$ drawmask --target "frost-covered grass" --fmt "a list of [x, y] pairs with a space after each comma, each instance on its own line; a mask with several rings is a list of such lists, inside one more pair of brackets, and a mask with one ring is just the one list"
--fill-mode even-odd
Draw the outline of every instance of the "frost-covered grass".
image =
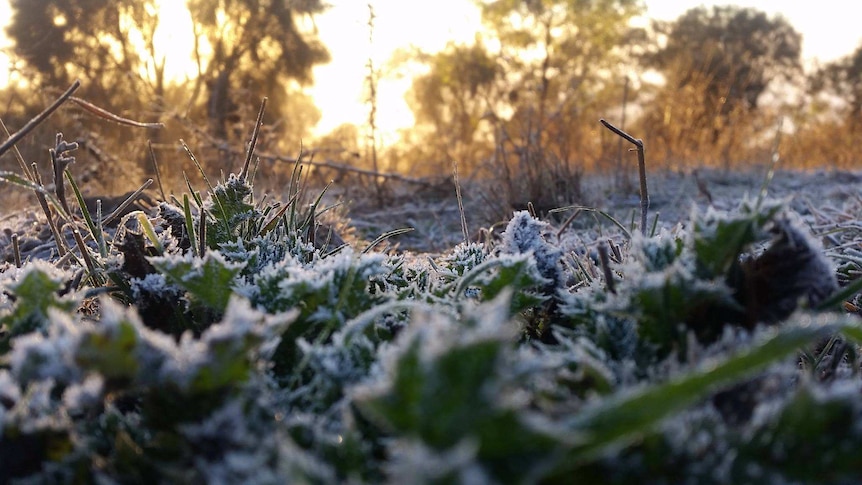
[[435, 258], [349, 247], [331, 248], [313, 241], [318, 204], [303, 212], [289, 192], [287, 202], [257, 202], [246, 170], [176, 204], [163, 202], [156, 217], [130, 213], [112, 236], [91, 223], [84, 254], [4, 266], [0, 276], [0, 481], [112, 483], [457, 482], [484, 483], [852, 483], [862, 478], [862, 410], [859, 354], [862, 326], [854, 313], [862, 261], [849, 245], [859, 240], [850, 220], [859, 206], [847, 205], [841, 229], [814, 224], [829, 250], [785, 202], [747, 199], [731, 210], [694, 210], [689, 217], [650, 236], [638, 230], [599, 236], [612, 255], [607, 260], [592, 253], [597, 237], [576, 227], [567, 234], [525, 212], [514, 212], [498, 242], [461, 243]]

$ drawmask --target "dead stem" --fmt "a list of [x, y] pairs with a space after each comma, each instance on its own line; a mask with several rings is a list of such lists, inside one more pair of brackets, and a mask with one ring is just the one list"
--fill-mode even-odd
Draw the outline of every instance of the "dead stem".
[[610, 265], [610, 260], [607, 245], [605, 241], [601, 241], [598, 245], [598, 250], [599, 258], [608, 291], [613, 294], [615, 294], [615, 283]]
[[97, 117], [123, 125], [141, 128], [160, 128], [164, 127], [163, 123], [150, 123], [140, 122], [121, 117], [80, 98], [79, 98], [70, 95], [69, 100], [75, 103]]
[[638, 159], [640, 186], [641, 212], [641, 221], [640, 228], [642, 233], [646, 234], [647, 223], [649, 204], [649, 198], [648, 194], [645, 165], [644, 144], [642, 140], [636, 139], [627, 133], [621, 130], [605, 120], [601, 118], [600, 123], [607, 128], [619, 136], [625, 139], [634, 145], [638, 154]]
[[14, 232], [11, 236], [11, 240], [13, 248], [14, 260], [16, 268], [21, 268], [22, 264], [20, 248], [18, 234]]

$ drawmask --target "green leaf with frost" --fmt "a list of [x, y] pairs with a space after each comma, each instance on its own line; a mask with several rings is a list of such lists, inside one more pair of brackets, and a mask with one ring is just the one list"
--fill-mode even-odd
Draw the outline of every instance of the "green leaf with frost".
[[261, 215], [250, 202], [253, 191], [250, 183], [234, 174], [230, 174], [228, 180], [218, 184], [212, 188], [210, 200], [204, 205], [204, 209], [214, 217], [213, 221], [207, 220], [207, 244], [209, 248], [218, 249], [220, 244], [235, 240], [237, 236], [251, 236], [251, 234], [240, 234], [243, 223]]
[[244, 267], [245, 263], [228, 262], [218, 251], [210, 251], [202, 258], [196, 258], [190, 255], [157, 257], [147, 258], [150, 262], [167, 280], [188, 292], [193, 298], [218, 312], [223, 312], [227, 305], [232, 292], [232, 287], [237, 277]]
[[819, 316], [799, 315], [781, 328], [770, 330], [750, 347], [721, 360], [705, 362], [696, 370], [665, 383], [645, 387], [633, 392], [625, 392], [581, 411], [564, 425], [567, 434], [573, 437], [575, 444], [555, 472], [562, 476], [581, 465], [596, 458], [609, 449], [622, 447], [636, 440], [654, 428], [665, 419], [712, 394], [723, 387], [740, 381], [796, 353], [802, 348], [837, 333], [858, 335], [861, 326], [854, 317], [824, 314]]
[[6, 334], [0, 333], [0, 350], [7, 348], [8, 339], [23, 334], [45, 327], [48, 323], [48, 309], [53, 307], [63, 311], [72, 312], [78, 304], [72, 297], [60, 297], [59, 292], [64, 288], [65, 283], [60, 272], [46, 263], [38, 262], [31, 262], [21, 272], [18, 281], [6, 285], [6, 290], [14, 301], [11, 312], [0, 317], [0, 329], [5, 325], [8, 330]]
[[79, 343], [75, 356], [75, 360], [78, 365], [85, 369], [99, 373], [108, 380], [134, 380], [137, 375], [139, 367], [138, 357], [136, 350], [139, 343], [139, 336], [134, 324], [128, 320], [123, 319], [109, 326], [101, 326], [91, 331], [84, 332]]
[[510, 304], [510, 311], [514, 314], [538, 306], [547, 299], [548, 295], [542, 295], [537, 290], [549, 282], [539, 272], [534, 258], [531, 254], [527, 254], [505, 255], [487, 259], [469, 271], [457, 282], [456, 291], [456, 298], [460, 298], [471, 287], [480, 289], [481, 301], [491, 301], [501, 294], [504, 290], [511, 289], [513, 294]]
[[749, 202], [743, 202], [737, 214], [722, 217], [711, 212], [704, 215], [696, 215], [693, 224], [693, 247], [698, 268], [702, 276], [709, 278], [727, 275], [729, 271], [749, 245], [756, 242], [764, 237], [764, 228], [784, 206], [778, 203], [769, 204], [759, 207], [752, 207]]

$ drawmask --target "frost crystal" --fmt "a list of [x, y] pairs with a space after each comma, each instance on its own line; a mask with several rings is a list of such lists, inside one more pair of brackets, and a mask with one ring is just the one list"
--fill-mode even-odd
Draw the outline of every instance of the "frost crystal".
[[64, 391], [63, 398], [63, 402], [70, 413], [79, 412], [83, 412], [95, 408], [102, 403], [104, 387], [104, 379], [99, 374], [91, 374], [80, 384], [76, 384], [69, 387]]
[[20, 336], [12, 341], [12, 351], [9, 356], [10, 372], [23, 384], [35, 381], [51, 379], [63, 384], [75, 382], [80, 378], [80, 371], [74, 360], [74, 351], [80, 338], [81, 331], [66, 314], [50, 309], [50, 325], [46, 336], [38, 331]]

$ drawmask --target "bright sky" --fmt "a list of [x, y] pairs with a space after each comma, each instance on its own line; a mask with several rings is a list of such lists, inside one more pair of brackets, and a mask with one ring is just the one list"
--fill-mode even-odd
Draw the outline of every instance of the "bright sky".
[[[366, 74], [366, 63], [370, 54], [378, 66], [383, 66], [396, 49], [412, 45], [431, 52], [442, 49], [449, 40], [469, 42], [481, 25], [478, 12], [471, 0], [437, 0], [433, 2], [414, 0], [369, 0], [374, 4], [376, 15], [373, 46], [368, 43], [368, 2], [357, 0], [328, 0], [331, 8], [316, 20], [322, 41], [330, 50], [332, 63], [314, 68], [315, 85], [309, 89], [323, 115], [316, 132], [322, 134], [343, 123], [364, 124], [368, 111], [363, 99], [363, 85]], [[862, 31], [858, 26], [862, 4], [845, 0], [735, 0], [736, 4], [759, 9], [771, 14], [781, 13], [804, 36], [803, 55], [806, 60], [828, 61], [852, 52], [862, 40]], [[411, 81], [403, 80], [382, 80], [379, 85], [378, 124], [384, 134], [384, 142], [396, 140], [395, 130], [412, 125], [413, 117], [403, 97]], [[189, 41], [189, 16], [179, 0], [160, 0], [166, 10], [163, 43], [168, 53], [168, 69], [179, 75], [193, 69], [190, 57], [175, 47]], [[646, 0], [648, 17], [671, 20], [694, 6], [727, 3], [692, 0]], [[0, 23], [9, 17], [8, 0], [0, 0]], [[4, 77], [8, 64], [7, 59], [0, 55], [0, 80]], [[6, 46], [6, 40], [0, 40], [0, 46]]]

